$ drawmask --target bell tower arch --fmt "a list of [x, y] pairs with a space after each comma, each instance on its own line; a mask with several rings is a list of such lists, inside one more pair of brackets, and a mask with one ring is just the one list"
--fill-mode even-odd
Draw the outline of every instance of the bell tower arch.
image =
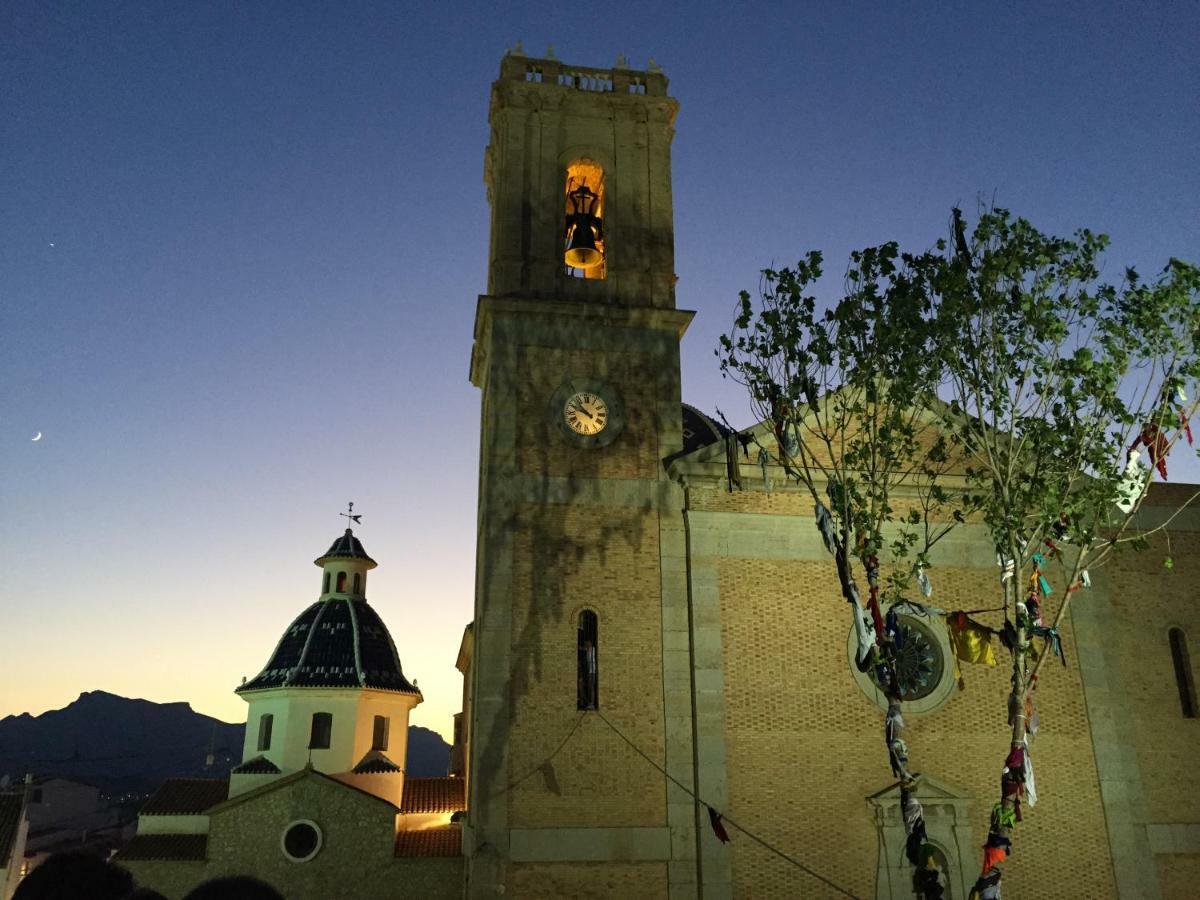
[[[493, 84], [490, 113], [491, 138], [485, 156], [485, 180], [492, 212], [488, 293], [493, 296], [522, 295], [667, 308], [674, 307], [674, 267], [670, 153], [677, 102], [667, 95], [667, 79], [661, 71], [605, 70], [565, 65], [561, 62], [510, 55], [503, 59], [499, 79]], [[583, 186], [595, 193], [600, 188], [604, 278], [576, 277], [563, 260], [570, 230], [568, 191]], [[576, 285], [579, 280], [605, 284]], [[596, 185], [596, 168], [604, 178]]]
[[693, 785], [695, 749], [682, 489], [666, 476], [663, 460], [682, 449], [679, 342], [694, 313], [676, 309], [670, 155], [677, 105], [661, 70], [597, 69], [509, 54], [492, 86], [485, 179], [491, 212], [487, 293], [478, 299], [470, 379], [482, 392], [474, 653], [470, 672], [469, 807], [464, 839], [470, 896], [701, 896], [720, 896], [697, 858], [697, 803], [662, 775]]

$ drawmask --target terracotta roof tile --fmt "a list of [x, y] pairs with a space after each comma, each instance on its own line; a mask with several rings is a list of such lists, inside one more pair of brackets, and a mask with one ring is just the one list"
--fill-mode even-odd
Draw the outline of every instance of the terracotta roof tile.
[[228, 797], [229, 779], [207, 779], [173, 778], [165, 781], [142, 807], [139, 812], [143, 815], [177, 815], [198, 814], [223, 801]]
[[116, 855], [116, 860], [202, 860], [206, 858], [207, 834], [140, 834], [134, 836]]
[[425, 777], [423, 778], [408, 778], [404, 781], [401, 813], [453, 813], [465, 809], [464, 782], [462, 778], [446, 777]]
[[436, 828], [413, 831], [402, 831], [397, 836], [395, 855], [399, 857], [455, 857], [461, 855], [461, 828], [455, 824]]
[[19, 830], [23, 805], [23, 794], [13, 793], [11, 794], [0, 794], [0, 868], [6, 868]]

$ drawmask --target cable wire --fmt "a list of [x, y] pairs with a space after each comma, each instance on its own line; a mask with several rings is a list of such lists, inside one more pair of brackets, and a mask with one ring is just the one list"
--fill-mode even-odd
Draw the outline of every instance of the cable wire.
[[556, 755], [563, 749], [577, 730], [585, 717], [585, 713], [581, 713], [570, 730], [556, 748], [545, 760], [522, 776], [499, 789], [487, 795], [489, 799], [499, 796], [511, 790], [541, 770], [553, 760]]
[[[861, 898], [805, 865], [798, 860], [770, 844], [723, 814], [718, 813], [722, 822], [730, 825], [765, 849], [785, 860], [839, 893], [854, 900], [863, 900]], [[709, 809], [715, 809], [690, 789], [671, 775], [653, 759], [644, 752], [609, 721], [599, 710], [595, 710], [598, 717], [632, 749], [665, 777], [695, 800]]]

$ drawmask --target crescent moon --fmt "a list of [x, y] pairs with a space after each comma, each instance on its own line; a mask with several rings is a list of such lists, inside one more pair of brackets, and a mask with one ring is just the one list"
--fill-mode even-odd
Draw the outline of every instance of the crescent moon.
[[42, 437], [42, 432], [39, 431], [31, 440], [35, 442], [40, 440]]

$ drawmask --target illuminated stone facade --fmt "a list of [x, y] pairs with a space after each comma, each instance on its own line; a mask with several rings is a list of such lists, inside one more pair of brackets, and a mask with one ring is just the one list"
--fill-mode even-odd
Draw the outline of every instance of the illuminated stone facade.
[[[812, 502], [716, 431], [699, 441], [682, 428], [678, 343], [693, 314], [675, 308], [670, 150], [676, 108], [662, 73], [586, 69], [509, 55], [493, 88], [485, 175], [492, 214], [488, 294], [479, 299], [471, 377], [483, 396], [475, 621], [459, 663], [470, 683], [461, 737], [469, 773], [469, 812], [463, 837], [470, 897], [824, 897], [832, 890], [732, 828], [728, 846], [717, 841], [697, 796], [754, 834], [861, 898], [912, 896], [877, 697], [851, 673], [850, 626], [833, 565], [812, 523]], [[1175, 570], [1163, 569], [1161, 547], [1097, 571], [1063, 633], [1067, 664], [1046, 666], [1038, 693], [1042, 728], [1033, 745], [1040, 800], [1017, 829], [1016, 855], [1005, 868], [1005, 895], [1057, 898], [1192, 897], [1200, 880], [1200, 720], [1183, 716], [1167, 636], [1170, 627], [1188, 628], [1200, 573], [1195, 552], [1200, 515], [1186, 512], [1170, 523]], [[954, 664], [945, 657], [936, 685], [908, 711], [911, 756], [921, 773], [930, 836], [950, 866], [949, 896], [962, 900], [976, 876], [1009, 736], [1005, 715], [1008, 669], [966, 666], [964, 691], [952, 684]], [[563, 186], [569, 165], [584, 158], [604, 168], [605, 278], [582, 279], [563, 265]], [[945, 609], [986, 607], [997, 594], [994, 555], [980, 529], [966, 525], [941, 544], [933, 558], [934, 603]], [[572, 430], [570, 393], [581, 383], [620, 412], [603, 444]], [[595, 612], [598, 709], [581, 708], [586, 669], [581, 614]], [[1180, 505], [1179, 490], [1154, 488], [1142, 515], [1150, 523]], [[931, 648], [944, 654], [939, 621], [930, 624]]]
[[139, 883], [176, 900], [204, 880], [247, 874], [268, 882], [291, 900], [419, 898], [423, 900], [461, 896], [462, 867], [460, 826], [451, 818], [465, 806], [461, 778], [408, 778], [405, 774], [409, 712], [422, 700], [419, 690], [405, 677], [390, 632], [365, 598], [367, 573], [376, 566], [350, 528], [314, 563], [322, 569], [320, 596], [287, 627], [261, 672], [236, 690], [249, 705], [242, 762], [224, 779], [168, 779], [139, 811], [137, 835], [118, 853], [118, 861], [132, 871]]

